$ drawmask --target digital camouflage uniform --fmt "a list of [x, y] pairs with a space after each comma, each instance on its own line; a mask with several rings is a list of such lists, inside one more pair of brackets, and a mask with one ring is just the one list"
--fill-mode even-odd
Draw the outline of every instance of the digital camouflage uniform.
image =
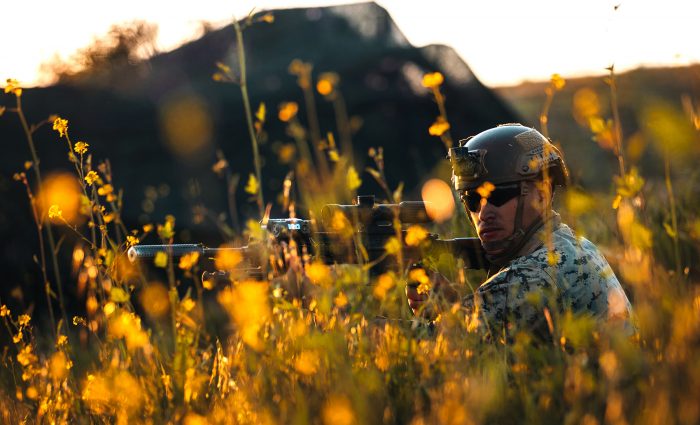
[[634, 331], [629, 322], [631, 305], [620, 284], [606, 260], [593, 243], [582, 237], [576, 237], [568, 226], [560, 223], [559, 217], [555, 212], [551, 222], [551, 245], [555, 254], [551, 256], [544, 240], [545, 226], [523, 248], [518, 255], [480, 286], [473, 295], [463, 300], [466, 307], [478, 320], [479, 327], [484, 331], [493, 335], [502, 335], [504, 329], [528, 330], [544, 339], [550, 334], [544, 307], [549, 310], [550, 318], [556, 318], [560, 314], [570, 310], [574, 314], [591, 316], [601, 323], [619, 319], [627, 333]]

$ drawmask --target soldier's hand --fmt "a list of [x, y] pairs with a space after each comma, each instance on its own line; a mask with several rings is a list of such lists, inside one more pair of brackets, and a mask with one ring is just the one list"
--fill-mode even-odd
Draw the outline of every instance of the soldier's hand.
[[288, 246], [282, 241], [281, 248], [286, 251], [285, 257], [287, 264], [287, 269], [285, 273], [273, 279], [273, 285], [278, 286], [283, 289], [287, 299], [290, 301], [297, 299], [301, 301], [304, 307], [308, 307], [311, 301], [314, 297], [317, 291], [317, 287], [311, 281], [305, 272], [304, 261], [293, 251], [289, 251]]
[[421, 314], [424, 306], [428, 298], [428, 293], [418, 293], [418, 285], [408, 283], [405, 290], [409, 306], [413, 314], [417, 316]]
[[424, 269], [419, 268], [412, 270], [409, 274], [409, 279], [405, 288], [408, 303], [414, 315], [432, 319], [440, 309], [441, 304], [447, 302], [451, 304], [459, 300], [459, 294], [452, 286], [451, 282], [438, 272], [432, 272], [426, 273]]

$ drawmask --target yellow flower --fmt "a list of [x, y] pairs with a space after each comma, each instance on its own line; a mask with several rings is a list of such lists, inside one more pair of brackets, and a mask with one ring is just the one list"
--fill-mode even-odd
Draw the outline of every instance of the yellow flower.
[[170, 302], [168, 292], [164, 285], [157, 282], [152, 282], [143, 288], [139, 295], [141, 304], [148, 315], [156, 319], [164, 317], [170, 309]]
[[67, 344], [68, 340], [66, 335], [59, 335], [57, 341], [56, 345], [59, 347], [63, 346]]
[[350, 166], [347, 171], [346, 182], [347, 186], [350, 191], [354, 191], [358, 189], [362, 184], [362, 180], [360, 179], [358, 174], [354, 167], [355, 166]]
[[171, 215], [167, 215], [165, 219], [164, 225], [158, 224], [157, 229], [158, 236], [162, 239], [171, 239], [174, 235], [174, 230], [175, 218]]
[[51, 205], [48, 212], [48, 217], [51, 219], [58, 218], [62, 218], [62, 211], [59, 207], [58, 205]]
[[32, 351], [31, 345], [27, 345], [18, 353], [17, 358], [18, 362], [23, 366], [26, 366], [39, 360], [37, 357]]
[[199, 256], [199, 252], [194, 252], [183, 255], [180, 259], [178, 267], [183, 270], [189, 270], [198, 263]]
[[140, 242], [138, 238], [134, 236], [130, 235], [129, 235], [126, 237], [127, 241], [127, 246], [131, 247], [132, 246], [137, 244]]
[[196, 305], [196, 302], [190, 298], [186, 298], [182, 300], [180, 304], [183, 309], [187, 312], [189, 312], [193, 310]]
[[265, 121], [266, 113], [266, 107], [264, 102], [261, 102], [258, 109], [255, 114], [255, 117], [259, 120], [257, 121], [263, 122]]
[[307, 263], [305, 266], [305, 271], [307, 276], [314, 284], [318, 284], [323, 286], [327, 286], [331, 283], [332, 277], [330, 268], [324, 264], [320, 262], [315, 262], [311, 263]]
[[77, 153], [81, 155], [85, 154], [88, 150], [89, 144], [82, 141], [78, 141], [74, 146], [74, 151]]
[[316, 85], [317, 91], [321, 94], [325, 96], [330, 94], [333, 90], [333, 85], [327, 80], [319, 80]]
[[399, 253], [401, 249], [401, 244], [397, 238], [396, 237], [392, 237], [385, 243], [384, 248], [385, 250], [388, 255], [395, 255]]
[[395, 285], [393, 277], [389, 274], [385, 273], [385, 274], [380, 275], [374, 288], [373, 292], [374, 296], [380, 300], [383, 300], [386, 296], [388, 291], [392, 289]]
[[57, 381], [61, 381], [66, 378], [71, 365], [69, 361], [64, 353], [59, 351], [52, 355], [49, 361], [49, 374], [53, 379]]
[[342, 308], [346, 306], [348, 303], [348, 299], [346, 295], [341, 291], [334, 299], [334, 303], [338, 308]]
[[111, 288], [110, 293], [110, 300], [116, 303], [123, 303], [129, 301], [130, 296], [129, 293], [125, 290], [119, 287], [115, 287], [117, 286]]
[[98, 180], [99, 180], [99, 176], [94, 170], [90, 170], [84, 178], [88, 185], [91, 185]]
[[298, 112], [298, 104], [295, 102], [284, 102], [279, 105], [278, 117], [280, 121], [287, 122], [294, 118]]
[[[243, 259], [241, 254], [239, 251], [231, 249], [221, 249], [217, 254], [215, 258], [215, 267], [219, 270], [234, 270], [237, 266]], [[229, 247], [223, 246], [219, 248], [227, 248]]]
[[482, 198], [488, 198], [493, 190], [495, 189], [495, 185], [494, 185], [490, 182], [487, 181], [479, 187], [476, 190]]
[[428, 236], [428, 232], [422, 226], [418, 225], [413, 225], [408, 228], [405, 238], [405, 241], [408, 246], [417, 246]]
[[556, 73], [551, 76], [550, 82], [552, 86], [557, 91], [561, 91], [564, 87], [566, 82], [565, 81], [559, 74]]
[[53, 130], [55, 130], [59, 132], [60, 137], [62, 137], [67, 134], [68, 126], [68, 121], [59, 117], [56, 117], [53, 123]]
[[333, 73], [322, 73], [316, 86], [317, 91], [322, 95], [325, 96], [332, 94], [339, 80], [338, 74]]
[[429, 128], [429, 134], [433, 136], [442, 136], [446, 131], [450, 129], [450, 124], [440, 115], [433, 124]]
[[430, 284], [430, 280], [423, 268], [417, 268], [409, 271], [409, 282], [417, 282], [418, 286], [417, 290], [419, 294], [427, 294], [430, 290], [431, 286]]
[[18, 322], [20, 327], [25, 326], [30, 323], [31, 318], [29, 315], [25, 314], [18, 316]]
[[133, 313], [129, 312], [124, 312], [110, 317], [107, 329], [108, 336], [114, 339], [124, 338], [128, 349], [133, 350], [139, 348], [146, 348], [149, 344], [148, 336], [141, 326], [141, 319]]
[[349, 425], [357, 422], [351, 403], [345, 396], [331, 396], [326, 402], [322, 411], [322, 419], [324, 425]]
[[444, 81], [443, 75], [439, 72], [435, 72], [433, 73], [429, 73], [424, 75], [422, 81], [422, 85], [427, 88], [436, 88], [440, 86]]
[[314, 374], [318, 370], [320, 363], [320, 359], [318, 354], [316, 351], [308, 350], [303, 350], [296, 359], [294, 363], [294, 369], [298, 372], [304, 375], [310, 375]]
[[279, 161], [284, 164], [290, 163], [293, 159], [296, 152], [296, 148], [292, 143], [283, 144], [279, 149], [278, 152]]
[[243, 341], [252, 348], [259, 350], [263, 348], [259, 332], [271, 316], [271, 311], [268, 300], [269, 288], [267, 282], [243, 281], [234, 288], [226, 288], [217, 294], [217, 299], [219, 302], [234, 320]]
[[263, 15], [260, 19], [262, 22], [269, 23], [273, 23], [275, 19], [273, 14], [271, 13], [265, 13], [267, 14]]
[[256, 195], [258, 193], [259, 187], [259, 183], [255, 176], [251, 173], [249, 176], [249, 178], [244, 190], [247, 194], [248, 193], [252, 195]]
[[110, 184], [106, 184], [104, 185], [98, 189], [98, 194], [102, 196], [104, 196], [113, 193], [113, 186]]
[[156, 255], [154, 259], [154, 263], [157, 267], [161, 268], [165, 268], [167, 264], [168, 257], [166, 253], [162, 251], [156, 253]]
[[557, 252], [553, 251], [548, 251], [547, 254], [547, 259], [549, 266], [553, 266], [557, 264], [561, 258], [561, 257]]
[[2, 305], [1, 307], [0, 305], [0, 317], [10, 316], [10, 311], [7, 307], [6, 305]]
[[7, 85], [5, 86], [4, 93], [8, 93], [12, 92], [14, 94], [18, 97], [20, 97], [22, 93], [22, 89], [19, 83], [16, 79], [12, 79], [10, 78], [5, 81], [7, 81]]

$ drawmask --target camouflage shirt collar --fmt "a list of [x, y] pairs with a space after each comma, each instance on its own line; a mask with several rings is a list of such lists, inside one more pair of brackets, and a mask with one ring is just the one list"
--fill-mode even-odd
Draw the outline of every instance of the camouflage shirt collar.
[[558, 213], [552, 210], [542, 223], [537, 231], [524, 245], [513, 258], [516, 259], [531, 254], [544, 245], [545, 241], [552, 236], [547, 234], [548, 231], [552, 233], [558, 230], [562, 226], [561, 217]]

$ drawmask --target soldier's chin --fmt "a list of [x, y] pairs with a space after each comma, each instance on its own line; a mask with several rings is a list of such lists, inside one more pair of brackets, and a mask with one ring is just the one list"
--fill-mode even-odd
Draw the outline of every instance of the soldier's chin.
[[503, 253], [506, 249], [506, 241], [502, 239], [500, 240], [485, 240], [487, 241], [481, 240], [482, 246], [487, 255], [495, 256]]

